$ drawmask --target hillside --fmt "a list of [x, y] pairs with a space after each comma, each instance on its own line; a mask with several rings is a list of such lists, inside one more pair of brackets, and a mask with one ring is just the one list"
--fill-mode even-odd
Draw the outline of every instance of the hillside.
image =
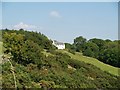
[[0, 56], [2, 53], [2, 47], [3, 45], [2, 44], [4, 43], [0, 42]]
[[[120, 77], [116, 76], [116, 71], [111, 73], [115, 73], [115, 75], [105, 72], [107, 69], [104, 71], [100, 69], [103, 66], [100, 67], [95, 64], [93, 64], [97, 62], [96, 60], [80, 55], [80, 53], [76, 53], [75, 55], [67, 51], [63, 50], [57, 50], [52, 44], [51, 40], [50, 40], [44, 35], [40, 33], [21, 30], [18, 31], [14, 30], [3, 30], [3, 39], [4, 53], [2, 67], [2, 84], [3, 88], [45, 88], [43, 89], [50, 88], [95, 88], [99, 89], [106, 88], [118, 88], [120, 85], [118, 78]], [[94, 60], [92, 63], [85, 63], [91, 61], [89, 60]], [[87, 62], [82, 62], [85, 61]]]
[[89, 57], [85, 56], [84, 57], [81, 53], [75, 52], [77, 53], [73, 54], [65, 50], [57, 50], [63, 53], [67, 53], [70, 57], [71, 55], [71, 58], [81, 61], [83, 61], [83, 62], [91, 64], [99, 68], [104, 71], [111, 73], [111, 74], [119, 76], [118, 70], [119, 72], [120, 70], [120, 68], [115, 67], [104, 63], [94, 58]]

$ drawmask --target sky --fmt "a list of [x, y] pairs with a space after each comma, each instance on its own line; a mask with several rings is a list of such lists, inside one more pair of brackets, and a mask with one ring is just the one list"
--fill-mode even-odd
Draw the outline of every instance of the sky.
[[118, 38], [118, 3], [116, 2], [3, 2], [2, 5], [2, 28], [17, 29], [23, 28], [32, 31], [36, 31], [40, 32], [44, 34], [49, 38], [53, 40], [57, 40], [62, 42], [73, 43], [73, 41], [76, 37], [81, 36], [85, 37], [86, 39], [97, 38], [106, 39], [117, 40]]
[[120, 0], [0, 0], [3, 2], [119, 2]]
[[0, 28], [2, 28], [2, 25], [1, 27], [2, 23], [2, 3], [0, 1]]

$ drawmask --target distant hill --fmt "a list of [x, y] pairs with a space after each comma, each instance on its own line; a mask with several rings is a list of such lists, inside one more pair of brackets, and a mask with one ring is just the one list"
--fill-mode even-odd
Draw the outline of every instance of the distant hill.
[[[107, 65], [100, 64], [102, 65], [101, 67], [96, 65], [100, 62], [98, 62], [94, 59], [87, 57], [82, 56], [84, 55], [78, 56], [81, 54], [79, 53], [73, 52], [73, 53], [66, 50], [57, 50], [55, 46], [52, 45], [52, 41], [50, 40], [44, 35], [40, 33], [21, 30], [17, 31], [18, 30], [3, 30], [3, 42], [4, 50], [3, 48], [4, 53], [2, 67], [2, 84], [3, 88], [16, 88], [14, 87], [21, 88], [45, 88], [43, 89], [50, 88], [94, 88], [98, 89], [107, 88], [119, 88], [120, 84], [119, 80], [120, 81], [118, 76], [116, 76], [116, 72], [117, 71], [108, 73], [106, 69], [102, 69], [103, 65], [107, 69]], [[86, 62], [90, 62], [91, 59], [91, 63], [86, 63]], [[5, 62], [3, 61], [8, 60]], [[109, 65], [108, 68], [110, 68]]]

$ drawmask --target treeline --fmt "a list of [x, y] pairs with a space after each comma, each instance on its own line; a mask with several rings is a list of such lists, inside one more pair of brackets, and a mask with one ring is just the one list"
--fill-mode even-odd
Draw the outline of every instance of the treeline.
[[66, 48], [70, 49], [69, 50], [74, 52], [74, 51], [78, 52], [82, 52], [83, 54], [83, 55], [91, 57], [96, 58], [101, 61], [107, 64], [109, 64], [116, 67], [120, 67], [120, 48], [119, 50], [120, 46], [120, 40], [118, 40], [112, 41], [108, 39], [106, 40], [99, 39], [95, 38], [88, 40], [85, 38], [81, 36], [78, 37], [74, 39], [74, 43], [72, 44], [66, 43]]

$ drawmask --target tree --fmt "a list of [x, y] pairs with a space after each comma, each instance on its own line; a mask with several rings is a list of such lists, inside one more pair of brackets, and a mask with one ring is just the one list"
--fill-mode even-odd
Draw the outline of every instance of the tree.
[[75, 46], [73, 44], [65, 43], [65, 47], [70, 50], [74, 50], [73, 51], [75, 50]]
[[103, 48], [99, 53], [99, 58], [98, 59], [103, 62], [117, 67], [120, 67], [120, 58], [119, 60], [120, 56], [120, 49], [119, 51], [120, 44], [116, 41], [112, 42], [109, 42], [104, 45]]
[[82, 46], [83, 48], [84, 44], [87, 40], [81, 36], [80, 36], [76, 38], [75, 37], [73, 45], [76, 47], [76, 51], [79, 51], [77, 52], [82, 51]]
[[92, 42], [96, 44], [99, 48], [100, 51], [105, 44], [105, 41], [101, 39], [94, 38], [92, 39], [91, 39], [87, 42]]
[[97, 58], [98, 56], [99, 48], [96, 44], [91, 42], [88, 42], [84, 44], [83, 49], [83, 55], [84, 55]]

